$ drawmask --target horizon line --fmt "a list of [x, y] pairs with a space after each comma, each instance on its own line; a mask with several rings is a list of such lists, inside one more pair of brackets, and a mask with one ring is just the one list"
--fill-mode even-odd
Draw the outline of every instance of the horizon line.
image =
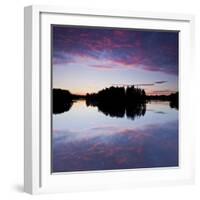
[[[142, 89], [145, 91], [145, 92], [147, 96], [167, 96], [174, 93], [178, 92], [178, 90], [174, 91], [166, 90], [154, 91], [146, 93], [145, 89], [143, 88], [139, 88]], [[53, 87], [50, 89], [57, 89], [69, 91], [72, 95], [82, 96], [86, 96], [88, 94], [98, 93], [100, 90], [96, 92], [87, 92], [83, 94], [84, 93], [75, 93], [69, 90], [70, 89], [63, 88], [65, 89], [61, 88], [56, 88], [58, 87], [54, 88]], [[161, 94], [163, 93], [169, 93], [167, 94]], [[102, 89], [108, 88], [110, 87], [105, 87], [106, 88], [101, 89], [104, 90]], [[120, 86], [122, 87], [126, 88], [124, 86]], [[111, 86], [111, 87], [115, 87], [116, 86]]]

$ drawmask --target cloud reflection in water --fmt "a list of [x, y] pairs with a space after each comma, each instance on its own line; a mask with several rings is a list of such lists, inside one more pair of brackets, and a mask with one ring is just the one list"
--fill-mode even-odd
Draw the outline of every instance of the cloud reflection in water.
[[161, 167], [178, 166], [178, 121], [175, 121], [162, 124], [157, 124], [147, 125], [140, 129], [134, 129], [130, 128], [124, 129], [113, 126], [107, 126], [97, 127], [77, 132], [72, 132], [68, 130], [62, 131], [54, 130], [53, 135], [53, 172], [59, 172], [80, 171], [121, 169], [140, 168]]

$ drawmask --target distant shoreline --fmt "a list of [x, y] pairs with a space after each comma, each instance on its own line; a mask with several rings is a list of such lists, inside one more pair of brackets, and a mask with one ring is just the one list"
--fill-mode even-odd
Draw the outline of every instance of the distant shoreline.
[[128, 88], [122, 87], [113, 87], [105, 88], [101, 90], [96, 93], [94, 93], [83, 95], [72, 94], [69, 90], [65, 90], [56, 88], [53, 88], [52, 91], [53, 113], [59, 113], [67, 111], [71, 108], [72, 105], [75, 100], [81, 100], [81, 99], [86, 101], [87, 106], [96, 106], [100, 109], [109, 111], [107, 112], [113, 111], [111, 112], [116, 111], [120, 109], [130, 109], [128, 108], [134, 109], [142, 106], [148, 102], [153, 100], [164, 101], [169, 101], [170, 103], [170, 107], [178, 109], [178, 92], [174, 93], [172, 93], [169, 95], [146, 95], [145, 90], [140, 88], [137, 88], [133, 86], [127, 87]]

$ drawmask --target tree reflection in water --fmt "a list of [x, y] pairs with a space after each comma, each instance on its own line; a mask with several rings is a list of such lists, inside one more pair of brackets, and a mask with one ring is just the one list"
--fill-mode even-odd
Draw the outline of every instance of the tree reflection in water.
[[146, 105], [147, 101], [168, 101], [171, 108], [178, 109], [178, 92], [169, 95], [151, 96], [146, 96], [144, 89], [137, 88], [133, 85], [126, 88], [124, 87], [113, 87], [105, 88], [101, 90], [97, 93], [88, 94], [84, 95], [76, 95], [67, 90], [57, 89], [53, 89], [53, 99], [52, 97], [53, 102], [52, 107], [53, 105], [53, 113], [56, 114], [62, 113], [70, 110], [74, 102], [78, 100], [85, 100], [87, 106], [97, 107], [99, 111], [110, 117], [126, 117], [134, 120], [136, 116], [140, 117], [145, 115], [146, 111]]
[[86, 100], [86, 105], [89, 106], [97, 107], [99, 111], [103, 113], [107, 116], [113, 117], [117, 117], [121, 118], [126, 116], [126, 117], [131, 119], [134, 120], [136, 116], [137, 117], [144, 116], [146, 112], [146, 102], [144, 101], [138, 102], [140, 101], [129, 103], [131, 102], [111, 102], [113, 103], [105, 102], [101, 102]]

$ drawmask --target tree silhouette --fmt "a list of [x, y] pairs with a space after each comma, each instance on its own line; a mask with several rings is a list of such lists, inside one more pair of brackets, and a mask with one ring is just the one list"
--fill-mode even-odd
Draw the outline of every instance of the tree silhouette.
[[103, 112], [106, 115], [108, 115], [112, 117], [125, 117], [125, 113], [128, 118], [134, 119], [137, 116], [141, 116], [145, 114], [146, 110], [145, 99], [146, 99], [146, 95], [144, 90], [143, 89], [135, 88], [134, 86], [128, 87], [126, 89], [123, 87], [115, 87], [111, 86], [113, 87], [103, 89], [97, 93], [87, 94], [86, 97], [86, 105], [89, 106], [97, 106], [99, 111]]
[[53, 89], [52, 101], [53, 109], [53, 113], [61, 113], [69, 110], [73, 104], [73, 102], [77, 100], [82, 99], [86, 100], [86, 106], [97, 106], [99, 111], [100, 111], [107, 115], [113, 116], [124, 117], [126, 113], [126, 116], [134, 119], [135, 115], [140, 116], [144, 115], [146, 110], [146, 102], [154, 100], [165, 101], [169, 101], [170, 107], [178, 109], [178, 92], [167, 95], [161, 95], [147, 96], [144, 89], [138, 88], [133, 85], [126, 88], [124, 87], [116, 87], [112, 86], [108, 88], [104, 88], [96, 93], [88, 93], [84, 96], [85, 95], [80, 95], [72, 94], [67, 90], [57, 89]]
[[73, 103], [72, 98], [73, 98], [71, 93], [67, 90], [55, 89], [53, 89], [52, 101], [53, 109], [53, 113], [56, 114], [64, 112], [69, 110], [71, 107]]

